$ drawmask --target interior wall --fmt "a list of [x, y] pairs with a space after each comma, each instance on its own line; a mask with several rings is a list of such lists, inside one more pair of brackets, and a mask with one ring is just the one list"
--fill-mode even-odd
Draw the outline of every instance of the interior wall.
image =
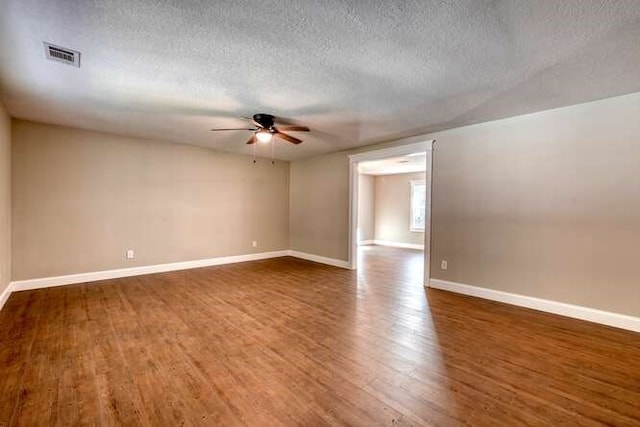
[[375, 239], [388, 242], [424, 245], [424, 232], [410, 231], [411, 201], [411, 194], [410, 181], [415, 180], [424, 180], [426, 175], [424, 172], [411, 173], [375, 176]]
[[11, 120], [4, 106], [0, 102], [0, 295], [7, 288], [11, 279]]
[[[438, 142], [433, 179], [433, 276], [447, 280], [634, 315], [640, 315], [640, 264], [636, 261], [640, 248], [640, 94], [626, 96], [442, 132], [434, 135]], [[448, 271], [439, 270], [441, 259], [448, 259]]]
[[[289, 163], [261, 161], [254, 165], [251, 158], [187, 145], [132, 138], [18, 120], [14, 120], [12, 153], [13, 165], [13, 279], [17, 280], [156, 264], [288, 249], [289, 207]], [[135, 249], [135, 260], [126, 260], [126, 249]], [[258, 248], [251, 247], [254, 240], [258, 242]]]
[[291, 250], [342, 260], [348, 260], [348, 245], [349, 225], [348, 209], [349, 199], [349, 164], [345, 152], [338, 152], [292, 162], [290, 169], [290, 234]]
[[[640, 312], [640, 264], [636, 259], [640, 249], [640, 170], [637, 165], [640, 154], [640, 93], [629, 95], [425, 135], [417, 138], [435, 140], [432, 204], [432, 277], [637, 316]], [[292, 194], [291, 217], [298, 223], [304, 217], [305, 227], [292, 226], [292, 246], [304, 247], [305, 252], [347, 260], [349, 240], [348, 154], [383, 147], [371, 146], [359, 149], [292, 162]], [[447, 259], [450, 267], [445, 271], [439, 269], [440, 259]]]
[[375, 196], [375, 175], [359, 174], [358, 205], [358, 220], [359, 238], [360, 242], [365, 241], [371, 241], [375, 239], [375, 217], [376, 213]]

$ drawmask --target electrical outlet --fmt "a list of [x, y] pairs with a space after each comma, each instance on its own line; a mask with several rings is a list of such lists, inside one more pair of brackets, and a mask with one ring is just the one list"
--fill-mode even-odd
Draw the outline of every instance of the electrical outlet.
[[134, 250], [130, 249], [126, 251], [126, 258], [129, 259], [133, 259], [135, 258], [135, 254]]
[[253, 241], [252, 243], [252, 247], [256, 248], [257, 246], [258, 248], [258, 243], [257, 241]]
[[441, 269], [443, 270], [447, 270], [448, 266], [448, 264], [447, 260], [441, 260]]

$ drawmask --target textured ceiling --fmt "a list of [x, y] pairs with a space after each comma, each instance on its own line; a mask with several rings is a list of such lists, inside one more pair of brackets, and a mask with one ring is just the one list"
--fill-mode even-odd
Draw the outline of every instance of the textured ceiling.
[[[250, 152], [244, 133], [212, 134], [208, 128], [242, 125], [236, 117], [264, 111], [300, 121], [315, 130], [299, 147], [278, 143], [276, 156], [283, 159], [298, 158], [370, 143], [628, 93], [640, 91], [640, 0], [437, 0], [429, 1], [295, 0], [215, 1], [69, 0], [0, 0], [0, 81], [3, 100], [13, 117], [193, 144], [239, 152]], [[42, 41], [82, 51], [81, 69], [44, 60]]]

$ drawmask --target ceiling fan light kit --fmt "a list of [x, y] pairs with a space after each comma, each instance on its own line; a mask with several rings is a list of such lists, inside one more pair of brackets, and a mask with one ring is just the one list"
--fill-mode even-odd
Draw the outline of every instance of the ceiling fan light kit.
[[267, 143], [271, 141], [273, 136], [271, 132], [262, 130], [258, 131], [255, 133], [257, 140], [262, 143]]

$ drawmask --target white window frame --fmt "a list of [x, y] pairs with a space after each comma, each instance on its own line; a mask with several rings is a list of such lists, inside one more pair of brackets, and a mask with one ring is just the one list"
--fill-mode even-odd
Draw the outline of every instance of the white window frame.
[[[425, 219], [425, 223], [421, 227], [417, 226], [414, 222], [414, 208], [416, 207], [414, 201], [414, 194], [416, 186], [425, 186], [425, 199], [426, 197], [426, 180], [411, 180], [410, 183], [410, 220], [410, 226], [409, 228], [411, 232], [425, 232], [426, 218], [426, 211], [424, 215]], [[422, 206], [425, 208], [427, 206]]]

